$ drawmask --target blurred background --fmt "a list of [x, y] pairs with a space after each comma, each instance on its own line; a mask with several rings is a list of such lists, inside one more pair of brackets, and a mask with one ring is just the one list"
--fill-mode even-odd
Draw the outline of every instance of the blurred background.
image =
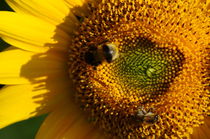
[[[37, 118], [32, 118], [28, 120], [22, 121], [9, 126], [2, 129], [0, 129], [0, 139], [34, 139], [35, 135], [36, 135], [37, 131], [39, 128], [44, 119], [45, 119], [46, 115], [42, 115], [44, 116], [35, 117]], [[6, 4], [5, 0], [0, 0], [0, 11], [12, 11], [12, 9]], [[1, 51], [9, 46], [7, 43], [5, 43], [0, 37], [0, 51]], [[5, 21], [1, 21], [1, 19], [0, 18], [0, 22], [3, 22]], [[0, 85], [1, 88], [3, 86], [1, 85]]]

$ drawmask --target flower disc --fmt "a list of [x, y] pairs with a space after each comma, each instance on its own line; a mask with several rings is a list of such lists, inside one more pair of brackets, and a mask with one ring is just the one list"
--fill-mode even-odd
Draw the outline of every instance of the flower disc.
[[[76, 97], [83, 110], [86, 111], [93, 123], [103, 129], [107, 135], [119, 138], [136, 138], [153, 137], [157, 138], [178, 137], [178, 138], [187, 137], [192, 133], [194, 127], [201, 125], [208, 113], [209, 107], [209, 93], [208, 88], [209, 71], [207, 70], [209, 65], [208, 61], [210, 21], [207, 12], [202, 4], [197, 4], [186, 1], [155, 1], [155, 2], [136, 0], [102, 0], [93, 4], [90, 15], [83, 21], [70, 49], [69, 58], [70, 72], [71, 78], [74, 80], [77, 91]], [[115, 49], [102, 49], [107, 45]]]

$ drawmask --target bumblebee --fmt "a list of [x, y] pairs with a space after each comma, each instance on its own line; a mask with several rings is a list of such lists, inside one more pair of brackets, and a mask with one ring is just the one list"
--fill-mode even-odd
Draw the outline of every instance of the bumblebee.
[[158, 121], [159, 115], [156, 114], [152, 111], [154, 111], [153, 108], [150, 108], [147, 112], [143, 107], [139, 107], [137, 111], [137, 117], [138, 121], [145, 122], [146, 123], [153, 124]]
[[85, 54], [85, 57], [84, 57], [87, 64], [94, 66], [97, 66], [101, 64], [105, 61], [109, 63], [113, 62], [114, 60], [118, 58], [119, 54], [118, 49], [116, 44], [108, 42], [104, 42], [106, 43], [102, 43], [97, 46], [91, 46]]

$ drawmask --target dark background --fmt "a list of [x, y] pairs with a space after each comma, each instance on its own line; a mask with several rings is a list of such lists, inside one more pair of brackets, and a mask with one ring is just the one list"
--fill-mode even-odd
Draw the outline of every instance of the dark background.
[[[32, 118], [28, 120], [22, 121], [9, 126], [2, 129], [0, 129], [0, 139], [34, 139], [35, 135], [41, 124], [46, 116], [47, 115], [42, 115], [44, 116], [35, 117], [37, 118]], [[12, 9], [6, 4], [4, 0], [0, 0], [0, 11], [12, 11]], [[7, 43], [5, 43], [0, 37], [0, 51], [1, 51], [9, 46]], [[0, 22], [3, 22], [5, 21], [1, 21], [1, 19], [0, 18]], [[0, 85], [1, 88], [3, 86], [1, 85]]]

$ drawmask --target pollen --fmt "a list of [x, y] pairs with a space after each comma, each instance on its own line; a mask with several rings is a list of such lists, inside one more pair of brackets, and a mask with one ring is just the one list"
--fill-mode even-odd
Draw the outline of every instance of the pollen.
[[[203, 124], [210, 111], [209, 88], [209, 69], [210, 21], [209, 14], [204, 5], [193, 1], [178, 0], [174, 1], [162, 1], [158, 0], [154, 2], [147, 0], [100, 0], [90, 4], [90, 15], [82, 22], [73, 42], [69, 50], [69, 72], [77, 90], [76, 95], [76, 101], [87, 114], [92, 124], [102, 129], [107, 136], [115, 138], [187, 138], [193, 133], [193, 128], [198, 127]], [[113, 44], [105, 52], [102, 48], [108, 44]], [[113, 61], [107, 60], [107, 56], [116, 58]]]

